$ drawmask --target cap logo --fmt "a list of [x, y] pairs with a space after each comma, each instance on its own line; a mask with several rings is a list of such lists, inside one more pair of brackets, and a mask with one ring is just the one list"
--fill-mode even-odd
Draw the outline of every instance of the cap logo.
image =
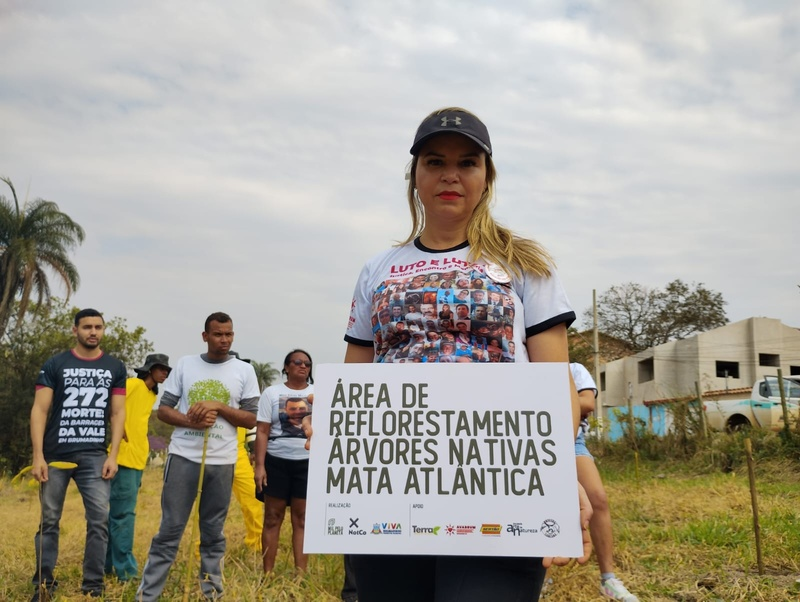
[[441, 127], [448, 127], [448, 122], [452, 122], [454, 125], [459, 126], [461, 125], [461, 117], [455, 116], [457, 117], [449, 117], [445, 116], [441, 118]]

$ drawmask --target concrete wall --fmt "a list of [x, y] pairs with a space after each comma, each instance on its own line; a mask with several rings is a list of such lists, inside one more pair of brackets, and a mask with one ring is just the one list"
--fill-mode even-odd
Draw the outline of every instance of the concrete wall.
[[[668, 400], [694, 394], [697, 381], [704, 393], [713, 392], [715, 397], [746, 399], [753, 384], [764, 376], [777, 374], [778, 365], [768, 365], [777, 362], [785, 375], [800, 374], [800, 330], [782, 324], [779, 320], [767, 318], [750, 318], [681, 340], [669, 342], [628, 357], [601, 366], [601, 382], [606, 383], [601, 395], [605, 420], [610, 420], [609, 408], [627, 408], [629, 394], [635, 407], [647, 402]], [[719, 370], [726, 366], [730, 368], [727, 379]], [[661, 424], [668, 420], [662, 418]]]

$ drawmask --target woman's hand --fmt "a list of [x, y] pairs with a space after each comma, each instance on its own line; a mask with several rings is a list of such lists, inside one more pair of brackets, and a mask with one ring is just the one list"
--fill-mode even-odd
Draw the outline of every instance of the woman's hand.
[[260, 466], [256, 465], [254, 469], [254, 476], [256, 489], [257, 493], [261, 493], [262, 489], [267, 486], [267, 475], [264, 465]]
[[312, 424], [312, 416], [309, 414], [304, 417], [302, 421], [301, 426], [307, 439], [305, 446], [305, 450], [310, 450], [311, 443], [311, 438], [313, 433]]
[[[580, 512], [580, 519], [583, 549], [583, 556], [577, 559], [578, 564], [583, 564], [587, 562], [591, 554], [592, 548], [592, 544], [588, 526], [593, 513], [592, 507], [588, 497], [582, 485], [578, 483], [579, 506]], [[552, 565], [559, 566], [563, 566], [568, 564], [574, 559], [563, 557], [549, 557], [543, 559], [543, 566], [548, 567]]]

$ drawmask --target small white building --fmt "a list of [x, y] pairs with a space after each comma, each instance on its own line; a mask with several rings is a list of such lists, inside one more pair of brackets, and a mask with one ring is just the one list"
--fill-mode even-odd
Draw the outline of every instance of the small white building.
[[[651, 410], [655, 406], [696, 395], [697, 382], [704, 398], [719, 400], [726, 399], [747, 399], [755, 382], [764, 376], [776, 374], [779, 367], [784, 375], [800, 375], [800, 329], [784, 325], [780, 320], [768, 318], [750, 318], [681, 340], [672, 341], [601, 366], [599, 389], [604, 418], [613, 420], [610, 410], [617, 407], [627, 411], [629, 397], [634, 408], [634, 415], [647, 421], [656, 434], [661, 434], [667, 426], [663, 411], [656, 421]], [[611, 439], [615, 438], [612, 425]]]

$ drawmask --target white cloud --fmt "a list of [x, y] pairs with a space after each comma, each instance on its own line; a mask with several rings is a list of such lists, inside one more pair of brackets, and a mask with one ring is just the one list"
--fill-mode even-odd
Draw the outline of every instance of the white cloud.
[[703, 282], [724, 294], [732, 320], [765, 314], [799, 326], [796, 258], [800, 247], [791, 219], [798, 190], [798, 29], [800, 10], [792, 2], [514, 2], [495, 5], [438, 2], [328, 3], [309, 0], [289, 3], [115, 2], [13, 4], [0, 22], [0, 121], [3, 125], [0, 167], [24, 192], [54, 200], [88, 230], [87, 241], [75, 256], [84, 282], [75, 300], [145, 326], [158, 348], [175, 356], [199, 350], [202, 321], [211, 310], [228, 310], [236, 320], [237, 345], [246, 357], [279, 362], [290, 347], [305, 346], [318, 361], [340, 361], [350, 293], [361, 264], [371, 255], [408, 234], [404, 173], [415, 126], [430, 109], [455, 104], [475, 110], [491, 129], [500, 176], [497, 216], [552, 249], [578, 313], [591, 302], [591, 291], [631, 280], [658, 287], [675, 278]]

